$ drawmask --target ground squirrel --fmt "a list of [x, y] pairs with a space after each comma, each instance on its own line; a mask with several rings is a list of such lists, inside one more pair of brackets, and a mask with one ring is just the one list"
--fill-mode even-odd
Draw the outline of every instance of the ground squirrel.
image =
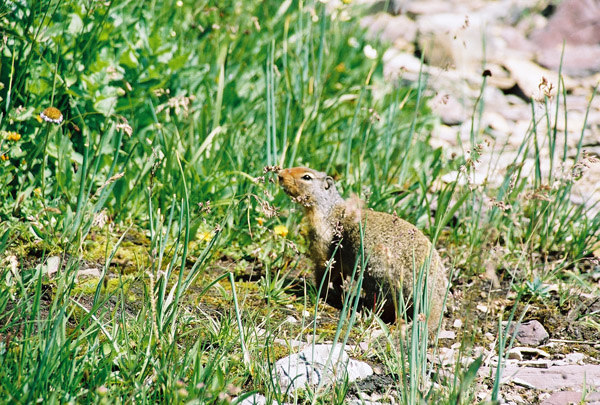
[[[333, 178], [325, 173], [302, 167], [298, 167], [278, 171], [279, 184], [293, 201], [302, 205], [308, 223], [309, 255], [314, 263], [317, 287], [326, 274], [328, 260], [332, 258], [337, 242], [342, 241], [333, 259], [329, 277], [322, 292], [330, 304], [339, 308], [343, 301], [344, 280], [352, 275], [361, 244], [360, 227], [362, 222], [364, 257], [368, 260], [364, 273], [361, 296], [361, 306], [373, 309], [385, 299], [382, 316], [385, 321], [394, 321], [396, 317], [396, 299], [401, 285], [404, 299], [412, 303], [413, 291], [413, 263], [417, 274], [423, 263], [431, 257], [427, 280], [430, 311], [428, 328], [431, 333], [436, 329], [442, 312], [444, 298], [448, 283], [445, 269], [436, 250], [426, 236], [413, 225], [393, 215], [362, 208], [358, 199], [344, 200], [336, 189]], [[407, 313], [412, 317], [412, 309]]]

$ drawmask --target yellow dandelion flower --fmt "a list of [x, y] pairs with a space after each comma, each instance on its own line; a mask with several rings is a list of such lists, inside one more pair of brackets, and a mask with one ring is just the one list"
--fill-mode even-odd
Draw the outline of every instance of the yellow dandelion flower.
[[3, 161], [7, 161], [9, 158], [7, 154], [2, 154], [0, 157], [1, 160]]
[[6, 133], [6, 139], [10, 141], [18, 141], [21, 139], [21, 135], [19, 133], [10, 131]]
[[334, 68], [336, 72], [341, 73], [345, 71], [346, 69], [344, 62], [341, 62]]
[[47, 122], [49, 122], [59, 124], [62, 122], [63, 118], [61, 111], [54, 107], [47, 107], [41, 114], [40, 112], [40, 117]]
[[277, 235], [285, 238], [287, 236], [288, 232], [288, 230], [286, 226], [284, 225], [276, 225], [274, 228], [274, 233]]
[[264, 218], [260, 217], [259, 216], [256, 220], [259, 225], [259, 226], [263, 226], [264, 222]]
[[212, 239], [212, 233], [210, 232], [199, 232], [198, 237], [199, 241], [203, 241], [208, 242]]
[[39, 196], [40, 194], [41, 196], [41, 189], [42, 188], [38, 187], [33, 190], [35, 194]]

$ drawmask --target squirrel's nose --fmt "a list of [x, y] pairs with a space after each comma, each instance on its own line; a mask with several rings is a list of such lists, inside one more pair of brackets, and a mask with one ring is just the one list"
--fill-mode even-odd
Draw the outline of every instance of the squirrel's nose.
[[284, 180], [284, 174], [286, 173], [287, 169], [283, 169], [278, 172], [278, 180], [280, 184], [283, 184]]

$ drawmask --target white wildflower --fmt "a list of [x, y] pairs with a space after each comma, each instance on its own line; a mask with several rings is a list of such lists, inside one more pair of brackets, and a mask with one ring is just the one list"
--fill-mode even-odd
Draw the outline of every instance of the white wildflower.
[[374, 48], [370, 45], [366, 45], [363, 49], [363, 51], [365, 55], [368, 59], [376, 59], [378, 54], [376, 49]]

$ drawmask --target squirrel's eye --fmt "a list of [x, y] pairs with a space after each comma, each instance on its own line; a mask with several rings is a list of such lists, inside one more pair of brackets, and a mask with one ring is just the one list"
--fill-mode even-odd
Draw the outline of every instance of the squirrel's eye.
[[306, 174], [307, 175], [302, 176], [302, 179], [307, 180], [312, 180], [312, 177], [310, 175]]

